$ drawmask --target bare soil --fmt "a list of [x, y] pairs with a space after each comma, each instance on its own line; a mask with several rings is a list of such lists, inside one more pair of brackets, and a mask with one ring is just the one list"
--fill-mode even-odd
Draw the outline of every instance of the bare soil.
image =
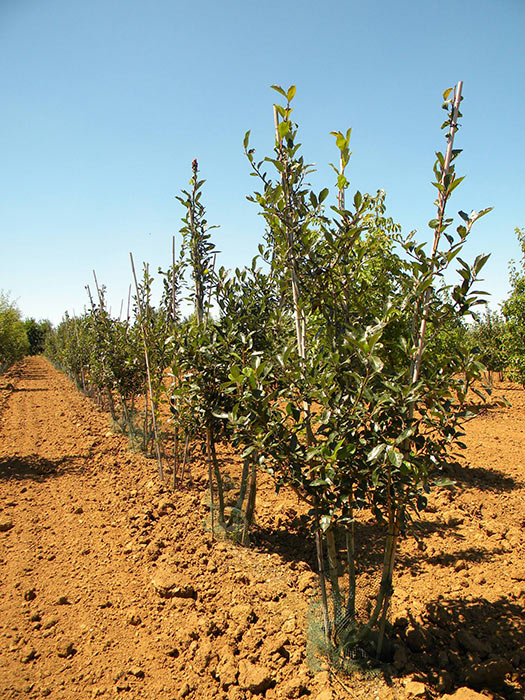
[[[392, 608], [393, 660], [372, 674], [358, 671], [348, 675], [312, 672], [306, 652], [308, 604], [316, 589], [314, 546], [305, 528], [304, 508], [290, 492], [276, 494], [269, 479], [262, 479], [252, 546], [244, 549], [228, 541], [213, 541], [207, 527], [206, 469], [199, 458], [192, 465], [192, 482], [172, 491], [157, 480], [155, 462], [130, 450], [127, 438], [111, 431], [108, 417], [42, 357], [28, 358], [0, 381], [0, 698], [144, 698], [148, 700], [282, 698], [372, 698], [392, 700], [414, 697], [440, 698], [461, 688], [458, 697], [525, 698], [525, 544], [525, 392], [515, 384], [499, 383], [494, 394], [508, 397], [511, 407], [488, 409], [466, 426], [466, 458], [449, 471], [456, 484], [432, 495], [428, 511], [400, 547]], [[366, 520], [357, 530], [372, 573], [381, 557], [374, 528]], [[235, 478], [238, 461], [227, 449], [221, 452], [222, 467]]]

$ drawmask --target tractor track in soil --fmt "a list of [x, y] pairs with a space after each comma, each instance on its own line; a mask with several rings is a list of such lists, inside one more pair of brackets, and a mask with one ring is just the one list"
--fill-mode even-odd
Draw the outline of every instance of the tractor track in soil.
[[[507, 396], [513, 406], [488, 409], [467, 426], [465, 462], [450, 471], [458, 486], [432, 495], [428, 512], [400, 548], [392, 609], [398, 650], [389, 674], [368, 678], [359, 673], [330, 683], [327, 672], [311, 675], [305, 655], [308, 597], [315, 592], [314, 553], [303, 528], [303, 506], [290, 493], [275, 494], [270, 482], [262, 478], [253, 546], [244, 550], [229, 542], [214, 542], [202, 523], [207, 519], [205, 465], [195, 460], [192, 484], [172, 492], [157, 480], [155, 462], [131, 451], [126, 437], [111, 432], [108, 417], [42, 357], [27, 358], [0, 381], [0, 695], [2, 699], [49, 697], [53, 699], [116, 697], [173, 700], [184, 697], [241, 700], [249, 698], [371, 698], [401, 700], [425, 689], [428, 698], [439, 698], [461, 686], [470, 686], [486, 696], [516, 700], [525, 697], [525, 549], [523, 537], [525, 522], [525, 393], [515, 385], [504, 383], [494, 393]], [[363, 542], [373, 541], [373, 531], [362, 523]], [[227, 451], [220, 454], [225, 466], [237, 464]]]

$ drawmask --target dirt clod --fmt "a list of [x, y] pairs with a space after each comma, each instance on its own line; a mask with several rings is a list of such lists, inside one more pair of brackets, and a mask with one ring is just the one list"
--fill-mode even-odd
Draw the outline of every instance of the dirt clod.
[[74, 642], [70, 641], [63, 641], [58, 645], [57, 650], [57, 655], [62, 658], [67, 658], [73, 656], [76, 652]]
[[2, 515], [0, 515], [0, 532], [7, 532], [13, 528], [14, 527], [14, 523], [12, 519]]

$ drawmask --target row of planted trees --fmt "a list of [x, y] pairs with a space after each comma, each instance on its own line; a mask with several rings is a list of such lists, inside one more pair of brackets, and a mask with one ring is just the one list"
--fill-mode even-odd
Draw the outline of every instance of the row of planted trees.
[[[455, 334], [482, 298], [474, 286], [487, 256], [468, 264], [459, 255], [475, 221], [487, 211], [462, 213], [456, 229], [445, 211], [450, 197], [462, 178], [456, 176], [454, 138], [460, 117], [461, 84], [444, 93], [446, 151], [435, 160], [436, 214], [429, 224], [434, 236], [431, 250], [402, 231], [386, 214], [384, 193], [348, 195], [349, 133], [334, 133], [338, 155], [335, 199], [331, 205], [329, 190], [314, 191], [307, 182], [313, 168], [303, 161], [291, 109], [296, 88], [275, 88], [283, 103], [275, 106], [275, 150], [259, 162], [246, 134], [244, 145], [249, 164], [261, 187], [251, 198], [266, 222], [266, 235], [252, 266], [230, 272], [216, 266], [216, 254], [202, 201], [202, 185], [195, 160], [189, 189], [179, 198], [184, 208], [181, 251], [164, 274], [162, 299], [156, 309], [152, 303], [152, 279], [146, 265], [140, 282], [134, 268], [134, 305], [125, 318], [113, 319], [106, 309], [104, 290], [96, 285], [88, 310], [81, 318], [66, 318], [48, 343], [52, 359], [108, 403], [116, 420], [124, 421], [132, 438], [156, 453], [160, 477], [165, 480], [168, 437], [173, 486], [181, 480], [191, 452], [200, 446], [207, 458], [212, 531], [234, 535], [246, 543], [255, 508], [257, 473], [262, 469], [273, 476], [277, 487], [289, 486], [308, 504], [319, 569], [324, 645], [339, 659], [372, 636], [379, 657], [387, 622], [397, 544], [411, 519], [425, 508], [428, 493], [461, 436], [461, 423], [468, 417], [467, 396], [484, 369], [477, 358], [455, 342], [444, 352], [446, 333]], [[362, 564], [355, 540], [356, 526], [364, 516], [375, 518], [383, 543], [383, 569], [366, 618], [356, 604]], [[227, 507], [216, 447], [226, 441], [242, 455], [243, 467], [238, 499]], [[189, 286], [194, 313], [187, 319], [180, 315], [185, 286]], [[137, 426], [136, 409], [145, 394], [148, 398]], [[457, 283], [448, 284], [450, 266], [458, 269]]]

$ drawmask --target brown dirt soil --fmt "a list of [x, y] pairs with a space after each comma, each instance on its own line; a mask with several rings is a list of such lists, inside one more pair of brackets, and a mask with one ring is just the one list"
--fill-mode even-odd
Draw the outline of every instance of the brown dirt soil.
[[[304, 527], [304, 509], [291, 492], [275, 494], [270, 480], [261, 479], [256, 529], [250, 549], [212, 540], [203, 524], [207, 518], [205, 466], [197, 459], [192, 466], [193, 482], [172, 492], [157, 481], [155, 462], [129, 450], [127, 438], [110, 432], [108, 418], [43, 358], [28, 358], [0, 382], [0, 698], [144, 698], [148, 700], [282, 698], [366, 698], [397, 700], [412, 697], [441, 698], [461, 687], [461, 697], [525, 698], [525, 568], [524, 551], [525, 393], [515, 385], [501, 384], [494, 393], [507, 396], [513, 407], [488, 409], [467, 426], [465, 461], [449, 470], [457, 485], [432, 495], [427, 513], [400, 547], [392, 608], [395, 659], [373, 675], [360, 672], [330, 678], [326, 671], [312, 675], [305, 656], [307, 599], [315, 593], [314, 550]], [[372, 572], [377, 571], [376, 533], [365, 521], [357, 528]], [[222, 466], [234, 476], [239, 462], [226, 450], [221, 453]]]

